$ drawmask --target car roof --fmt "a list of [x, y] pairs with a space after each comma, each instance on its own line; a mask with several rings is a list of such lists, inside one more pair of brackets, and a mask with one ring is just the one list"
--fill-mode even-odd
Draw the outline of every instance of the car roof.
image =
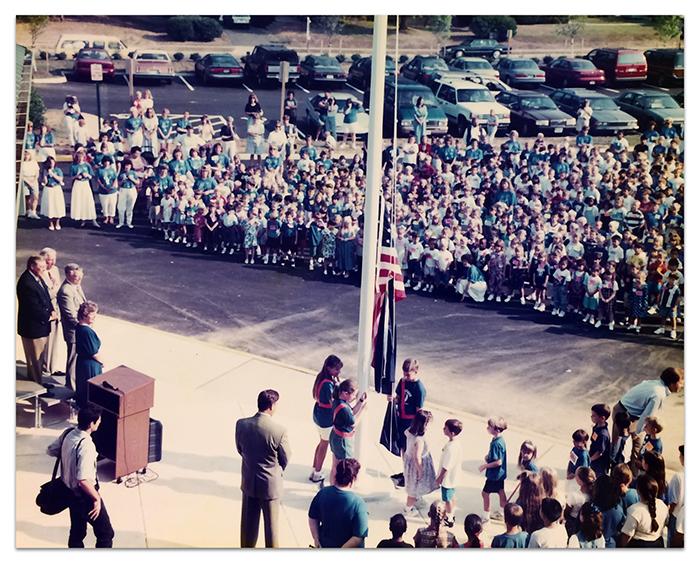
[[462, 78], [440, 78], [435, 80], [436, 83], [443, 83], [452, 86], [456, 88], [465, 89], [480, 90], [487, 89], [485, 85], [478, 84], [468, 79]]
[[683, 53], [685, 49], [671, 48], [651, 48], [653, 49], [648, 49], [644, 52], [650, 52], [669, 53]]
[[519, 90], [515, 90], [515, 89], [508, 92], [507, 93], [514, 95], [518, 97], [550, 97], [542, 92], [531, 91]]
[[424, 90], [430, 90], [428, 87], [415, 81], [409, 79], [403, 76], [395, 77], [391, 75], [386, 77], [386, 83], [393, 83], [396, 78], [398, 78], [397, 85], [400, 87], [408, 88], [409, 87]]
[[520, 61], [525, 60], [535, 62], [534, 59], [527, 57], [502, 57], [498, 60], [500, 60]]
[[620, 93], [620, 96], [631, 93], [638, 95], [642, 97], [648, 97], [652, 96], [656, 97], [661, 96], [670, 96], [670, 94], [666, 92], [655, 91], [641, 90], [629, 90]]
[[594, 49], [590, 52], [595, 51], [600, 51], [615, 52], [620, 53], [624, 52], [635, 53], [642, 53], [642, 51], [638, 49], [628, 48], [609, 48], [605, 47], [607, 48], [602, 48]]
[[488, 62], [487, 60], [481, 57], [477, 57], [461, 56], [462, 57], [455, 58], [454, 61], [462, 60], [470, 62]]
[[103, 51], [108, 53], [107, 49], [98, 47], [84, 47], [79, 50], [79, 53], [85, 51]]
[[149, 49], [139, 49], [134, 52], [136, 56], [137, 55], [142, 53], [163, 54], [168, 55], [168, 52], [163, 50]]
[[258, 45], [257, 47], [261, 49], [270, 50], [291, 50], [286, 47], [287, 46], [280, 45], [276, 45], [266, 44], [264, 45]]
[[554, 91], [560, 91], [569, 94], [590, 98], [602, 98], [609, 97], [602, 93], [591, 90], [584, 88], [568, 88], [566, 89], [559, 89]]

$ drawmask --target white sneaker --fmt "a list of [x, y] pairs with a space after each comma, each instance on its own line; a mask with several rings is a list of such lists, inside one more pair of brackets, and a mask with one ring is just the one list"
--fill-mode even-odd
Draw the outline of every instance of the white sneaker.
[[309, 480], [315, 483], [321, 482], [325, 479], [325, 475], [321, 472], [319, 472], [313, 471], [313, 472], [309, 478]]
[[524, 297], [521, 297], [520, 301], [521, 305], [525, 305], [526, 303], [526, 301]]
[[272, 259], [272, 264], [276, 264], [277, 260], [277, 255], [275, 254]]
[[501, 298], [500, 296], [496, 296], [496, 302], [500, 303], [501, 302]]
[[558, 309], [553, 309], [551, 313], [554, 316], [558, 315]]
[[309, 264], [309, 270], [312, 271], [314, 270], [314, 263], [313, 259], [312, 259]]
[[613, 331], [614, 329], [614, 324], [616, 323], [612, 322], [610, 323], [609, 323], [608, 327], [610, 331]]
[[559, 317], [562, 318], [565, 316], [565, 312], [564, 310], [560, 310], [558, 314]]
[[636, 327], [634, 325], [630, 324], [627, 328], [627, 330], [635, 330]]
[[527, 297], [527, 300], [534, 301], [535, 301], [536, 298], [534, 292]]
[[405, 506], [403, 510], [403, 513], [405, 517], [414, 516], [418, 516], [418, 512], [414, 505], [410, 507]]
[[244, 264], [247, 264], [245, 265], [249, 264], [249, 260], [247, 257], [244, 262]]
[[433, 293], [434, 289], [434, 287], [435, 286], [431, 285], [430, 284], [429, 293]]
[[599, 328], [601, 325], [602, 324], [600, 320], [599, 320], [595, 323], [594, 327], [597, 328]]
[[490, 294], [487, 299], [487, 301], [493, 301], [494, 299], [494, 295], [492, 294]]
[[405, 289], [409, 289], [411, 288], [410, 281], [411, 280], [406, 280], [404, 283]]
[[504, 302], [506, 303], [511, 302], [509, 301], [513, 298], [511, 297], [513, 296], [509, 295], [505, 298]]
[[491, 516], [492, 519], [497, 520], [504, 520], [504, 516], [503, 512], [499, 510], [492, 515]]
[[540, 308], [540, 303], [538, 302], [536, 302], [533, 308], [535, 310], [539, 310]]
[[586, 323], [586, 321], [587, 323], [590, 317], [590, 315], [586, 315], [585, 318], [582, 319], [582, 322]]
[[656, 314], [658, 310], [656, 306], [652, 306], [648, 311], [648, 315], [652, 315]]
[[192, 247], [192, 243], [191, 242], [187, 242], [186, 247], [188, 248]]
[[123, 224], [118, 224], [116, 227], [116, 229], [119, 229], [123, 227], [125, 225]]
[[593, 316], [591, 314], [589, 321], [589, 323], [593, 325], [595, 322], [595, 320]]
[[254, 258], [252, 258], [251, 257], [250, 264], [254, 264], [255, 262]]
[[482, 514], [481, 519], [482, 524], [485, 524], [489, 522], [490, 520], [490, 516], [483, 516]]
[[263, 262], [264, 264], [268, 264], [269, 259], [269, 255], [266, 254], [263, 258]]
[[675, 340], [677, 337], [677, 335], [676, 330], [672, 330], [670, 333], [670, 338]]
[[325, 277], [326, 276], [328, 275], [328, 270], [326, 269], [325, 268], [323, 273]]
[[229, 252], [229, 255], [233, 255], [235, 250], [234, 248], [231, 248]]
[[417, 282], [413, 289], [416, 291], [419, 291], [421, 288], [422, 284], [419, 280], [419, 282]]
[[660, 327], [654, 331], [654, 334], [661, 335], [665, 333], [665, 327]]
[[426, 284], [422, 289], [423, 292], [425, 292], [429, 289], [429, 285]]
[[198, 243], [195, 242], [193, 245], [193, 248], [198, 248]]
[[545, 312], [546, 311], [546, 307], [545, 303], [543, 303], [540, 305], [540, 309], [539, 309], [541, 312]]
[[224, 246], [221, 250], [221, 254], [223, 255], [226, 254], [227, 248], [225, 247]]

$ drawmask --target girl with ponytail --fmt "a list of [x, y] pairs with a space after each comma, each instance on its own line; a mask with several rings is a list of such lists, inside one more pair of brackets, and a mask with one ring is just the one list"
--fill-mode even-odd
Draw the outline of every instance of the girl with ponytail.
[[444, 502], [439, 500], [433, 502], [430, 507], [428, 513], [430, 520], [430, 524], [427, 528], [419, 528], [414, 537], [415, 548], [432, 547], [446, 548], [451, 547], [460, 547], [454, 535], [448, 531], [445, 524], [446, 514], [446, 506]]
[[313, 471], [309, 478], [313, 482], [323, 481], [324, 476], [321, 472], [327, 453], [329, 438], [333, 424], [333, 414], [332, 409], [333, 391], [340, 381], [339, 375], [343, 365], [342, 361], [336, 355], [329, 355], [324, 362], [323, 368], [316, 377], [312, 389], [312, 395], [315, 401], [313, 412], [313, 420], [316, 426], [320, 439], [314, 454], [313, 465]]
[[350, 379], [346, 379], [333, 389], [333, 399], [331, 407], [333, 423], [329, 438], [329, 443], [333, 456], [333, 463], [330, 478], [331, 485], [335, 485], [335, 475], [338, 462], [342, 459], [353, 458], [354, 433], [356, 417], [360, 415], [364, 407], [367, 396], [366, 392], [358, 399], [358, 384]]
[[655, 479], [647, 474], [642, 474], [637, 481], [637, 491], [641, 500], [629, 508], [626, 521], [622, 529], [619, 547], [658, 547], [663, 548], [662, 532], [668, 518], [668, 509], [663, 501], [657, 497], [659, 488]]

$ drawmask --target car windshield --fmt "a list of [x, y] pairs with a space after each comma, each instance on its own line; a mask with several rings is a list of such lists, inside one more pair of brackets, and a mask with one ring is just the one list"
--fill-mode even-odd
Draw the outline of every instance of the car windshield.
[[536, 97], [523, 97], [521, 100], [521, 105], [523, 108], [534, 109], [556, 109], [556, 106], [550, 98], [545, 96], [540, 97], [538, 96]]
[[532, 60], [516, 60], [512, 62], [512, 68], [521, 70], [524, 69], [533, 69], [537, 70], [538, 68], [537, 64]]
[[111, 59], [110, 58], [107, 52], [96, 50], [91, 50], [87, 51], [82, 51], [79, 53], [77, 58], [84, 59], [107, 60]]
[[264, 58], [266, 62], [286, 61], [292, 64], [298, 64], [298, 56], [296, 52], [289, 50], [283, 51], [269, 51], [265, 53]]
[[680, 107], [675, 100], [670, 96], [659, 96], [657, 97], [649, 97], [645, 98], [644, 103], [644, 107], [647, 109], [675, 109]]
[[589, 98], [591, 108], [594, 110], [614, 110], [618, 108], [613, 99], [606, 97], [599, 98]]
[[495, 102], [495, 99], [492, 93], [486, 89], [464, 89], [457, 91], [457, 98], [458, 102]]
[[594, 64], [590, 61], [586, 60], [575, 60], [570, 62], [571, 68], [578, 70], [595, 70], [596, 68]]
[[642, 53], [623, 53], [618, 55], [618, 64], [646, 64], [646, 59]]
[[493, 70], [490, 64], [486, 61], [468, 61], [464, 60], [460, 62], [462, 62], [463, 68], [470, 69], [474, 69]]
[[318, 57], [315, 61], [315, 67], [317, 68], [332, 69], [336, 71], [341, 70], [338, 62], [335, 58], [327, 57]]
[[445, 62], [441, 59], [435, 58], [425, 59], [422, 62], [422, 66], [424, 70], [449, 70]]
[[168, 59], [167, 55], [163, 53], [140, 53], [137, 57], [138, 60], [150, 60], [167, 61]]
[[684, 52], [679, 52], [675, 54], [674, 59], [674, 68], [684, 68]]
[[399, 91], [399, 107], [413, 107], [419, 97], [423, 97], [424, 105], [429, 108], [432, 107], [437, 107], [437, 102], [433, 94], [430, 90], [421, 91], [409, 90]]
[[212, 65], [229, 66], [236, 66], [236, 61], [234, 57], [230, 55], [218, 55], [216, 56], [211, 56], [210, 59]]

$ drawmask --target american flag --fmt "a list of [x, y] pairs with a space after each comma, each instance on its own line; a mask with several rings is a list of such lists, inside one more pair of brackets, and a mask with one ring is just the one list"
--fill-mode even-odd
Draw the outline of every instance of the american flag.
[[376, 274], [375, 297], [373, 315], [373, 346], [372, 365], [375, 371], [375, 388], [377, 392], [388, 394], [392, 393], [395, 375], [396, 357], [396, 338], [395, 303], [404, 299], [406, 295], [402, 274], [395, 245], [390, 218], [383, 205], [383, 216], [377, 270]]

